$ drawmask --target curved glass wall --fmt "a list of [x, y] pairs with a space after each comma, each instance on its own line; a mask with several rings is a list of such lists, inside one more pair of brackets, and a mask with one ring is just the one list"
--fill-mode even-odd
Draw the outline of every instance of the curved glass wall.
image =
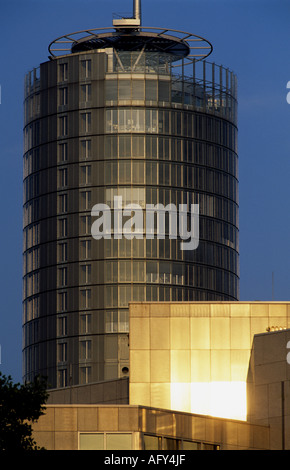
[[[127, 376], [129, 367], [128, 346], [129, 331], [128, 301], [238, 300], [239, 296], [238, 216], [238, 172], [236, 106], [236, 78], [229, 70], [203, 62], [176, 68], [166, 55], [156, 54], [125, 53], [108, 50], [104, 52], [72, 54], [46, 63], [26, 77], [24, 145], [24, 244], [23, 361], [24, 379], [29, 380], [39, 373], [48, 376], [51, 388]], [[104, 203], [111, 207], [115, 196], [122, 196], [124, 206], [131, 203], [138, 204], [143, 209], [148, 204], [188, 204], [199, 204], [199, 247], [194, 251], [181, 251], [179, 239], [170, 239], [167, 225], [164, 239], [148, 238], [93, 239], [91, 229], [94, 218], [90, 212], [95, 204]]]

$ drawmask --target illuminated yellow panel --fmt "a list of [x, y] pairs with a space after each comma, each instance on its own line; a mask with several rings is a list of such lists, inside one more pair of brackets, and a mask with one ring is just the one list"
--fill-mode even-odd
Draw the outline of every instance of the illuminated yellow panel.
[[198, 318], [190, 318], [191, 332], [191, 349], [210, 349], [210, 318], [196, 317]]
[[191, 409], [191, 384], [189, 383], [172, 383], [171, 386], [171, 409], [186, 412]]
[[245, 381], [246, 383], [248, 372], [248, 365], [250, 356], [248, 350], [232, 350], [231, 353], [231, 381]]
[[161, 383], [159, 384], [151, 384], [151, 407], [161, 408], [166, 409], [170, 409], [171, 407], [171, 384], [169, 383]]
[[171, 383], [171, 409], [178, 411], [188, 411], [192, 413], [209, 415], [229, 419], [246, 420], [246, 382], [202, 382], [198, 383]]
[[211, 350], [211, 381], [220, 381], [222, 382], [231, 380], [230, 366], [231, 364], [230, 360], [231, 354], [231, 350]]
[[209, 384], [210, 388], [210, 415], [225, 418], [242, 420], [246, 420], [246, 382], [212, 382]]
[[[286, 325], [288, 311], [285, 306], [263, 303], [197, 303], [189, 304], [152, 303], [143, 315], [143, 305], [140, 305], [140, 318], [135, 309], [132, 317], [130, 313], [130, 404], [146, 405], [186, 412], [232, 419], [246, 420], [246, 383], [253, 337], [254, 333], [264, 333], [270, 325]], [[276, 350], [274, 343], [271, 352]]]
[[190, 376], [191, 372], [190, 363], [190, 350], [172, 350], [171, 353], [171, 382], [178, 383], [183, 383], [191, 381]]
[[170, 345], [169, 334], [169, 320], [165, 318], [154, 317], [156, 318], [151, 318], [150, 323], [150, 348], [159, 350], [164, 349], [169, 349]]
[[136, 383], [149, 382], [150, 380], [150, 350], [136, 350], [134, 353], [130, 355], [130, 375], [132, 383]]
[[[143, 318], [138, 317], [130, 319], [130, 345], [131, 349], [149, 349], [149, 318]], [[139, 333], [142, 332], [142, 334]]]
[[234, 345], [234, 349], [245, 349], [249, 350], [251, 348], [250, 327], [250, 318], [240, 318], [236, 317], [231, 319], [231, 345]]
[[230, 318], [215, 317], [211, 319], [211, 349], [230, 349]]
[[148, 383], [130, 383], [129, 391], [130, 397], [130, 404], [133, 405], [137, 405], [141, 404], [145, 406], [151, 406], [151, 401], [150, 384]]
[[210, 358], [211, 352], [210, 350], [192, 350], [191, 353], [191, 382], [209, 382], [211, 378], [211, 362]]
[[171, 341], [171, 349], [182, 349], [182, 350], [190, 348], [190, 323], [188, 318], [176, 317], [178, 318], [170, 318]]
[[151, 383], [170, 383], [170, 350], [151, 350], [150, 355], [150, 379]]

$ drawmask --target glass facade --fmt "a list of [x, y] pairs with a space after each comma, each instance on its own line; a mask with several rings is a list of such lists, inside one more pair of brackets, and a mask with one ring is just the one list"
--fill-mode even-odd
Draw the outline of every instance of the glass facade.
[[[79, 433], [79, 450], [136, 450], [133, 444], [133, 433], [108, 433], [110, 432], [102, 433]], [[150, 434], [141, 434], [141, 449], [146, 450], [219, 450], [221, 445], [217, 444], [207, 443], [199, 441], [192, 441], [179, 438], [167, 437]], [[151, 459], [151, 463], [153, 463], [153, 459]], [[172, 459], [170, 463], [174, 463]]]
[[[226, 69], [203, 61], [175, 69], [169, 53], [126, 52], [108, 49], [70, 54], [51, 60], [27, 75], [25, 83], [24, 165], [23, 312], [23, 361], [24, 379], [29, 380], [39, 373], [48, 377], [51, 388], [98, 381], [129, 375], [129, 325], [128, 302], [133, 301], [230, 301], [239, 299], [238, 208], [238, 179], [236, 77]], [[142, 236], [142, 231], [132, 239], [125, 237], [94, 240], [90, 230], [95, 219], [91, 211], [94, 204], [103, 203], [112, 207], [115, 196], [122, 196], [123, 205], [137, 204], [143, 209], [149, 204], [175, 205], [186, 204], [189, 212], [192, 204], [199, 204], [199, 244], [196, 250], [181, 251], [179, 239], [170, 239], [167, 220], [164, 238]]]

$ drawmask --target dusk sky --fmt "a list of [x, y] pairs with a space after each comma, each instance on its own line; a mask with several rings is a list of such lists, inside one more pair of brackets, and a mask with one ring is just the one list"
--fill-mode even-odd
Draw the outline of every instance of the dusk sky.
[[[290, 106], [287, 102], [287, 84], [290, 80], [290, 0], [142, 0], [142, 26], [176, 29], [189, 32], [206, 38], [213, 44], [214, 50], [208, 60], [232, 69], [238, 77], [238, 93], [240, 228], [240, 301], [288, 301], [290, 284], [290, 250], [289, 246], [290, 224], [289, 210], [290, 194]], [[18, 381], [22, 381], [22, 223], [23, 87], [25, 74], [39, 64], [48, 60], [48, 46], [52, 40], [62, 35], [85, 29], [112, 26], [112, 13], [132, 13], [133, 0], [1, 0], [0, 78], [1, 178], [2, 221], [1, 240], [2, 252], [0, 280], [1, 289], [0, 346], [1, 358], [0, 371]]]

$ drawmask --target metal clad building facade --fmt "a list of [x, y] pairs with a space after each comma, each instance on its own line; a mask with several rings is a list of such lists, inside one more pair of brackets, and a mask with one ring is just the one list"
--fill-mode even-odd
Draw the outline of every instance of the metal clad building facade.
[[[167, 32], [116, 28], [115, 32], [96, 34], [73, 43], [69, 53], [54, 57], [27, 75], [25, 82], [24, 185], [23, 372], [25, 380], [30, 380], [38, 373], [47, 376], [51, 388], [88, 383], [129, 375], [129, 336], [128, 305], [129, 301], [233, 301], [239, 298], [237, 121], [236, 116], [236, 77], [229, 70], [204, 61], [185, 61], [190, 49], [184, 35], [176, 39]], [[91, 234], [93, 205], [100, 203], [113, 207], [114, 196], [122, 196], [123, 208], [128, 204], [138, 204], [143, 210], [149, 204], [176, 205], [199, 204], [199, 246], [194, 250], [180, 250], [180, 239], [170, 239], [168, 222], [164, 238], [142, 236], [94, 239]]]

